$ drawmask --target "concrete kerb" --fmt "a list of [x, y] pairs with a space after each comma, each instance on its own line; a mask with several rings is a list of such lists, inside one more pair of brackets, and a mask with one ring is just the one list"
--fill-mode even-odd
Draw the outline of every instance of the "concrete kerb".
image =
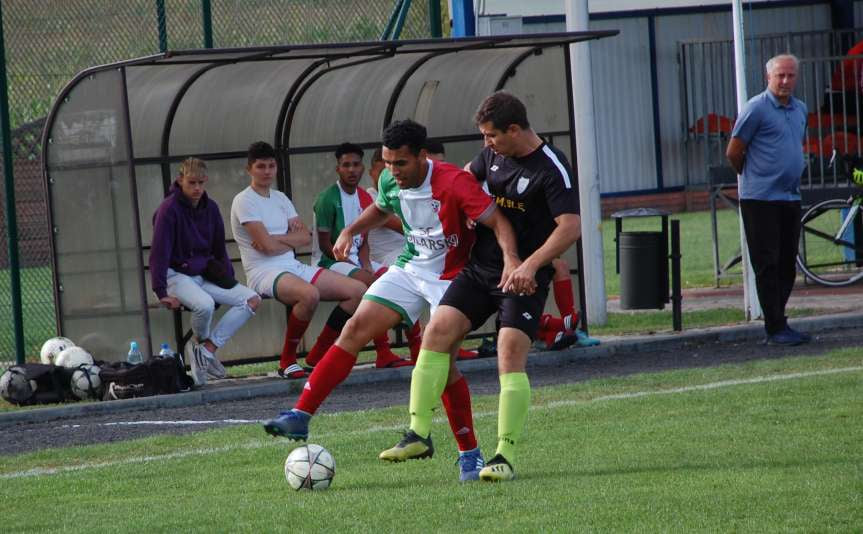
[[[113, 401], [72, 404], [65, 406], [0, 413], [0, 428], [16, 424], [40, 422], [57, 419], [68, 419], [88, 415], [101, 415], [131, 411], [185, 407], [210, 403], [243, 400], [259, 397], [298, 394], [301, 390], [305, 381], [257, 377], [231, 380], [232, 383], [185, 393]], [[615, 354], [666, 350], [688, 345], [722, 342], [758, 341], [764, 338], [763, 328], [759, 323], [689, 330], [684, 332], [637, 336], [604, 337], [602, 345], [586, 348], [574, 348], [551, 352], [531, 352], [528, 359], [528, 368], [559, 365], [573, 360], [602, 358]], [[863, 313], [843, 313], [791, 320], [792, 325], [802, 330], [815, 333], [833, 330], [863, 327]], [[412, 367], [376, 369], [369, 365], [356, 369], [343, 384], [367, 384], [409, 380]], [[459, 368], [464, 371], [493, 370], [497, 365], [496, 357], [459, 361]]]

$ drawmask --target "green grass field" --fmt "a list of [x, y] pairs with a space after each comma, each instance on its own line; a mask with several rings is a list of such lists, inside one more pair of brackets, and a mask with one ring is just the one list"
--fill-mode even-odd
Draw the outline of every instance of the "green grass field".
[[[281, 466], [292, 445], [287, 441], [267, 438], [256, 424], [190, 434], [0, 457], [0, 497], [5, 531], [239, 531], [424, 531], [489, 530], [526, 532], [549, 531], [722, 531], [772, 532], [859, 531], [863, 528], [863, 425], [860, 418], [860, 392], [863, 385], [863, 354], [848, 349], [819, 357], [798, 357], [709, 368], [637, 375], [534, 390], [525, 441], [515, 464], [519, 479], [509, 484], [459, 484], [449, 429], [441, 419], [432, 428], [438, 452], [433, 459], [390, 466], [375, 459], [377, 452], [393, 444], [406, 421], [405, 407], [319, 416], [312, 427], [312, 441], [325, 445], [337, 459], [337, 473], [332, 489], [317, 493], [293, 492], [284, 480]], [[485, 396], [474, 399], [478, 436], [487, 455], [492, 452], [496, 420], [496, 397]]]

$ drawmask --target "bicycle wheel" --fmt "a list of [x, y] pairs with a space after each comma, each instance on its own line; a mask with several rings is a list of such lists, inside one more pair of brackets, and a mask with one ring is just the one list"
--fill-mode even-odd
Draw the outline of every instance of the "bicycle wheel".
[[853, 203], [846, 200], [832, 199], [817, 204], [806, 211], [802, 218], [801, 239], [797, 260], [797, 265], [806, 276], [820, 284], [828, 286], [844, 286], [852, 284], [863, 278], [863, 228], [860, 210], [856, 213], [855, 219], [846, 229], [842, 236], [838, 234]]

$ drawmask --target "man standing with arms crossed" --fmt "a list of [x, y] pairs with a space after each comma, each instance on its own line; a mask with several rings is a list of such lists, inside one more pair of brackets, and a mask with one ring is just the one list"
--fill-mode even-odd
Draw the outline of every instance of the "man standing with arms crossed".
[[807, 123], [807, 106], [792, 95], [797, 81], [798, 60], [794, 55], [782, 54], [772, 58], [766, 63], [767, 89], [749, 100], [735, 123], [725, 156], [740, 176], [739, 183], [740, 208], [751, 262], [755, 273], [757, 293], [764, 315], [767, 345], [797, 345], [811, 340], [810, 335], [793, 330], [787, 323], [785, 308], [796, 278], [796, 260], [801, 220], [800, 180], [805, 167], [802, 147]]
[[496, 454], [480, 472], [478, 477], [487, 481], [506, 481], [515, 478], [512, 463], [526, 420], [530, 402], [530, 385], [525, 371], [528, 350], [536, 333], [554, 271], [550, 263], [580, 237], [577, 184], [567, 160], [560, 151], [546, 144], [530, 127], [524, 104], [511, 94], [501, 91], [486, 98], [476, 113], [475, 121], [484, 138], [485, 148], [470, 164], [470, 170], [480, 181], [485, 181], [496, 204], [513, 226], [518, 244], [518, 256], [525, 260], [506, 277], [505, 284], [498, 286], [504, 267], [501, 249], [494, 235], [482, 228], [477, 227], [477, 240], [468, 263], [451, 284], [426, 330], [420, 354], [412, 376], [410, 406], [411, 428], [396, 446], [381, 453], [380, 458], [387, 461], [401, 461], [425, 456], [432, 447], [430, 434], [433, 410], [446, 382], [452, 350], [470, 330], [478, 328], [495, 312], [499, 323], [498, 362], [501, 390], [499, 399], [498, 442]]
[[[413, 120], [394, 122], [383, 134], [383, 158], [391, 172], [381, 177], [380, 192], [375, 204], [366, 209], [359, 218], [341, 232], [333, 248], [335, 258], [343, 258], [350, 253], [354, 236], [386, 223], [390, 214], [397, 214], [403, 222], [406, 243], [402, 254], [391, 268], [370, 286], [354, 316], [348, 321], [338, 339], [315, 368], [294, 408], [265, 423], [265, 430], [270, 434], [295, 439], [308, 439], [308, 421], [332, 390], [348, 376], [356, 360], [357, 352], [374, 336], [399, 323], [415, 324], [427, 304], [434, 311], [441, 297], [466, 261], [474, 241], [474, 232], [466, 227], [467, 218], [475, 220], [503, 244], [505, 266], [496, 283], [517, 267], [519, 261], [515, 254], [515, 239], [510, 225], [478, 183], [470, 174], [450, 164], [426, 159], [425, 128]], [[454, 365], [444, 371], [443, 386], [437, 396], [443, 401], [459, 450], [460, 477], [462, 481], [476, 479], [484, 463], [475, 438], [467, 381]], [[433, 451], [428, 449], [424, 451], [425, 458], [431, 456]]]

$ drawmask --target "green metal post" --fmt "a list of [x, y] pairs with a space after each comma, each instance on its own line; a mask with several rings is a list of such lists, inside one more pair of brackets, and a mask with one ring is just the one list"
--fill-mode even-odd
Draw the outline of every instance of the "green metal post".
[[403, 2], [393, 31], [392, 40], [396, 40], [399, 39], [406, 17], [411, 5], [411, 0], [403, 0]]
[[212, 18], [211, 0], [202, 0], [202, 13], [203, 23], [204, 47], [209, 49], [213, 47]]
[[6, 215], [10, 277], [10, 286], [12, 302], [13, 327], [15, 343], [16, 361], [19, 365], [24, 363], [24, 348], [23, 319], [21, 295], [20, 270], [18, 251], [18, 237], [15, 198], [10, 121], [8, 99], [7, 76], [5, 54], [5, 42], [3, 32], [2, 3], [0, 1], [0, 136], [2, 136], [3, 164], [3, 172], [5, 179]]
[[167, 42], [166, 12], [165, 5], [165, 0], [156, 0], [157, 20], [159, 49], [162, 53], [166, 52], [168, 47]]
[[398, 17], [402, 7], [404, 0], [396, 0], [393, 10], [390, 16], [386, 26], [379, 40], [388, 40], [390, 39]]
[[428, 0], [428, 8], [429, 24], [430, 36], [433, 38], [438, 38], [442, 37], [441, 14], [441, 0]]

